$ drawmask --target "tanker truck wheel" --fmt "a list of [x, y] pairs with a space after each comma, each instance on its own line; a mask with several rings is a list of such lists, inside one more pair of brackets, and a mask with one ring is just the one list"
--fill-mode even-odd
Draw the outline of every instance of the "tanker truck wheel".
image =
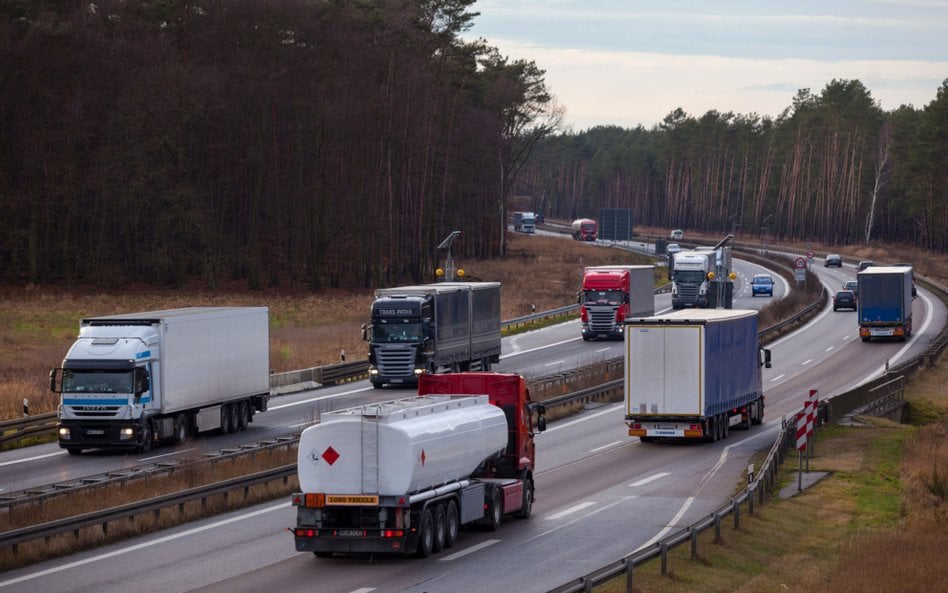
[[489, 531], [497, 531], [500, 527], [502, 521], [503, 511], [501, 492], [499, 488], [494, 488], [492, 493], [489, 511], [489, 517], [487, 517], [487, 527]]
[[453, 499], [447, 503], [446, 512], [445, 548], [450, 548], [454, 546], [458, 539], [459, 531], [459, 519], [457, 505]]
[[525, 477], [524, 482], [522, 506], [514, 515], [518, 518], [524, 519], [529, 518], [532, 513], [533, 495], [533, 484], [531, 479]]
[[417, 557], [426, 558], [430, 556], [433, 550], [434, 540], [434, 523], [431, 511], [430, 509], [424, 509], [419, 526], [419, 538], [417, 550]]
[[433, 515], [434, 525], [434, 533], [432, 551], [436, 553], [444, 549], [446, 544], [446, 514], [444, 505], [440, 503], [435, 506]]

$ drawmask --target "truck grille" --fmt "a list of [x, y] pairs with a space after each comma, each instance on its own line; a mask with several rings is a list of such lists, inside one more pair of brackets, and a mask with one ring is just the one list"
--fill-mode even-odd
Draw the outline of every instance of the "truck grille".
[[587, 309], [590, 329], [594, 332], [611, 332], [615, 327], [615, 319], [617, 307], [600, 307], [592, 308], [587, 306]]
[[415, 351], [415, 347], [383, 347], [377, 347], [376, 354], [376, 359], [379, 372], [384, 376], [412, 376], [414, 371]]
[[700, 285], [692, 284], [679, 284], [677, 287], [677, 293], [680, 302], [692, 304], [697, 302]]

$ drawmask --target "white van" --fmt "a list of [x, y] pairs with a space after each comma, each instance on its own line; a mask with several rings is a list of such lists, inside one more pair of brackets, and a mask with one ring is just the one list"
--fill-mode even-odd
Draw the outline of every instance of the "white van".
[[683, 230], [679, 229], [675, 229], [670, 232], [669, 237], [670, 239], [675, 240], [682, 240], [683, 238]]

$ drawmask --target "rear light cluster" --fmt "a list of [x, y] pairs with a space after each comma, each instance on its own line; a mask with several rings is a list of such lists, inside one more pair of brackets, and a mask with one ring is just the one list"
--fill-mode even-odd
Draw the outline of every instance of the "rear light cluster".
[[[304, 538], [312, 538], [320, 536], [320, 530], [316, 529], [302, 528], [295, 528], [294, 533], [295, 537]], [[400, 529], [386, 529], [378, 533], [380, 537], [389, 539], [394, 538], [404, 538], [406, 535], [405, 531]], [[367, 530], [362, 530], [358, 533], [354, 533], [347, 529], [345, 537], [369, 537], [371, 533]], [[333, 537], [340, 537], [339, 530], [324, 530], [324, 534]]]

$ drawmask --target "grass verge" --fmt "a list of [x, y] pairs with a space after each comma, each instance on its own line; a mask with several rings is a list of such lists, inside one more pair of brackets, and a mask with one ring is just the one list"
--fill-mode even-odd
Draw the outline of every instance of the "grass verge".
[[[662, 575], [660, 561], [652, 561], [634, 571], [635, 593], [682, 593], [700, 590], [707, 593], [825, 592], [856, 593], [895, 591], [901, 593], [943, 590], [948, 580], [948, 563], [943, 559], [948, 542], [948, 406], [944, 385], [948, 382], [948, 366], [943, 361], [912, 380], [906, 391], [911, 424], [898, 424], [877, 418], [864, 418], [862, 427], [829, 426], [818, 432], [810, 470], [830, 472], [829, 476], [801, 493], [786, 500], [771, 498], [767, 505], [755, 507], [755, 515], [742, 517], [740, 529], [722, 528], [722, 542], [715, 544], [712, 529], [699, 536], [699, 559], [691, 559], [689, 545], [670, 551], [667, 574]], [[596, 593], [618, 593], [627, 591], [624, 577], [595, 589]], [[785, 463], [782, 469], [782, 482], [791, 484], [795, 463]]]

